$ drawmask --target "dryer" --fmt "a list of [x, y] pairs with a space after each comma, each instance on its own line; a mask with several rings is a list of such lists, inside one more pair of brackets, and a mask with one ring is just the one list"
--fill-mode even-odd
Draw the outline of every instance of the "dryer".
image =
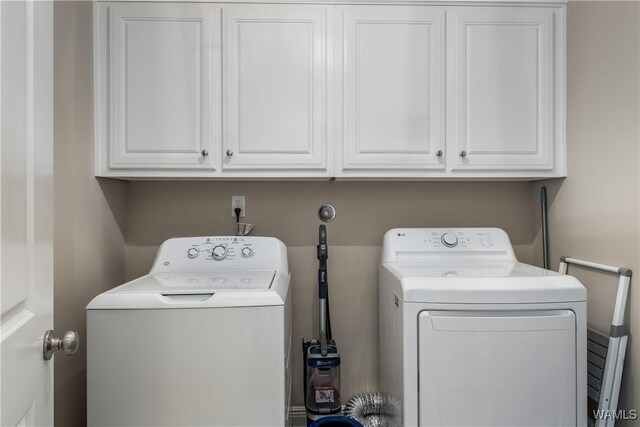
[[379, 275], [380, 333], [380, 378], [382, 390], [402, 400], [404, 426], [587, 426], [586, 366], [586, 290], [575, 278], [518, 262], [506, 232], [496, 228], [420, 229], [394, 229], [385, 233]]
[[108, 291], [94, 298], [87, 307], [87, 352], [88, 426], [167, 426], [190, 425], [225, 426], [288, 425], [291, 383], [291, 316], [290, 279], [285, 245], [276, 238], [221, 236], [169, 239], [161, 245], [149, 274]]

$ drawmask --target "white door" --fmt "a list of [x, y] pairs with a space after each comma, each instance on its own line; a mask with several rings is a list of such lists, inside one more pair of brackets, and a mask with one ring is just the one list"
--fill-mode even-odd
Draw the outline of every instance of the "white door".
[[563, 67], [555, 61], [556, 50], [563, 47], [555, 42], [559, 35], [554, 29], [554, 22], [559, 20], [559, 9], [508, 7], [457, 7], [447, 12], [448, 61], [451, 74], [448, 78], [449, 98], [448, 104], [450, 133], [448, 139], [454, 152], [448, 156], [452, 171], [481, 170], [552, 170], [554, 162], [555, 119], [560, 100], [555, 93], [561, 86], [556, 87], [554, 78], [557, 67]]
[[149, 4], [96, 3], [97, 66], [95, 79], [99, 83], [97, 97], [99, 139], [101, 148], [99, 168], [108, 161], [109, 170], [135, 169], [180, 170], [214, 170], [219, 161], [218, 151], [213, 149], [220, 144], [220, 86], [221, 82], [220, 57], [220, 7], [207, 4]]
[[343, 59], [342, 76], [344, 89], [342, 170], [376, 170], [417, 171], [444, 170], [444, 91], [444, 9], [436, 7], [387, 7], [364, 6], [345, 9], [342, 14]]
[[501, 311], [490, 312], [422, 311], [418, 319], [418, 364], [419, 426], [575, 426], [577, 421], [576, 326], [575, 313], [569, 310]]
[[0, 61], [1, 98], [0, 111], [1, 140], [0, 151], [0, 244], [1, 352], [1, 371], [0, 426], [53, 425], [53, 363], [43, 359], [43, 336], [53, 325], [52, 191], [53, 105], [53, 2], [37, 1], [4, 2], [0, 3], [1, 30]]
[[327, 171], [327, 74], [327, 8], [318, 6], [276, 5], [234, 5], [223, 8], [223, 54], [225, 63], [223, 106], [224, 121], [223, 156], [223, 170], [290, 171], [314, 171], [316, 175]]

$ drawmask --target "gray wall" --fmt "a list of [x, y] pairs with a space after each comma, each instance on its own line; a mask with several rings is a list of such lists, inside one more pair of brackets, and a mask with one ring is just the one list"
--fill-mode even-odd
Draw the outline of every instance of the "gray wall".
[[[632, 268], [636, 275], [632, 278], [627, 317], [631, 330], [623, 380], [620, 408], [640, 410], [640, 352], [638, 346], [640, 323], [639, 287], [640, 283], [640, 161], [639, 98], [640, 2], [569, 2], [568, 16], [568, 91], [567, 139], [568, 177], [563, 181], [547, 182], [550, 201], [550, 252], [553, 268], [557, 268], [559, 257], [563, 255]], [[588, 314], [590, 327], [607, 333], [611, 321], [617, 282], [616, 276], [574, 268], [569, 272], [578, 276], [588, 289]], [[533, 253], [539, 263], [540, 236], [538, 232]], [[533, 185], [532, 199], [537, 199], [540, 182]]]
[[[343, 380], [345, 395], [376, 387], [377, 267], [382, 233], [394, 226], [499, 226], [510, 234], [520, 261], [540, 263], [538, 183], [514, 182], [417, 182], [130, 182], [94, 179], [93, 174], [93, 149], [91, 71], [92, 5], [88, 2], [55, 2], [55, 329], [78, 329], [85, 337], [84, 308], [89, 300], [102, 291], [147, 271], [160, 241], [171, 236], [230, 234], [234, 228], [229, 206], [231, 194], [246, 195], [248, 220], [256, 224], [256, 235], [275, 235], [287, 244], [294, 289], [295, 319], [294, 338], [313, 336], [316, 329], [315, 286], [315, 243], [318, 222], [314, 213], [321, 202], [330, 201], [338, 208], [338, 218], [328, 226], [334, 329], [345, 359]], [[638, 3], [578, 2], [568, 5], [568, 179], [549, 181], [553, 268], [561, 253], [629, 266], [639, 271], [638, 184]], [[56, 425], [85, 425], [85, 358], [84, 345], [75, 357], [56, 357], [55, 379], [56, 399]], [[601, 290], [599, 277], [583, 276], [590, 289], [590, 322], [605, 329], [610, 310], [610, 289]], [[625, 378], [623, 400], [626, 407], [640, 409], [638, 393], [639, 353], [631, 350]], [[637, 292], [632, 291], [630, 319], [633, 333], [638, 333]], [[296, 401], [300, 404], [300, 358], [296, 353]]]
[[92, 4], [88, 2], [55, 2], [54, 9], [54, 250], [54, 326], [58, 335], [67, 330], [78, 330], [81, 336], [81, 347], [75, 356], [55, 355], [55, 424], [59, 426], [73, 425], [80, 426], [85, 424], [86, 333], [84, 308], [95, 295], [116, 285], [124, 279], [124, 237], [126, 190], [127, 183], [109, 180], [98, 182], [93, 175], [93, 149], [91, 51]]

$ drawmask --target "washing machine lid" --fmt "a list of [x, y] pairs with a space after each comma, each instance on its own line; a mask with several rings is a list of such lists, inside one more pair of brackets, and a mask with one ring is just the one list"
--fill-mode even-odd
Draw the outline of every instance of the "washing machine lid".
[[269, 289], [275, 276], [275, 271], [215, 271], [217, 272], [179, 273], [160, 273], [150, 274], [116, 288], [111, 292], [118, 293], [129, 293], [150, 292], [168, 294], [190, 294], [204, 292], [234, 291], [239, 292], [256, 291]]
[[515, 261], [468, 261], [464, 263], [444, 262], [426, 262], [394, 262], [381, 264], [380, 277], [405, 302], [462, 304], [493, 303], [507, 303], [511, 304], [528, 303], [577, 302], [586, 301], [586, 289], [573, 277]]
[[289, 278], [274, 271], [216, 271], [214, 272], [191, 272], [151, 273], [98, 295], [87, 307], [87, 309], [130, 309], [235, 307], [283, 305]]

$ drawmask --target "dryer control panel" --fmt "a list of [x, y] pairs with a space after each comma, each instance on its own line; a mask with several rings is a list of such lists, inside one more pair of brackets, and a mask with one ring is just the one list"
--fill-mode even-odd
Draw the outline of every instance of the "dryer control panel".
[[454, 259], [490, 259], [502, 261], [516, 261], [511, 244], [507, 235], [503, 230], [496, 228], [425, 228], [421, 229], [391, 229], [384, 235], [382, 262], [409, 261], [421, 261]]
[[274, 270], [288, 273], [287, 258], [285, 246], [279, 239], [268, 237], [236, 236], [208, 236], [202, 237], [174, 238], [167, 240], [161, 245], [150, 273], [161, 272], [182, 272], [205, 271], [234, 270]]

